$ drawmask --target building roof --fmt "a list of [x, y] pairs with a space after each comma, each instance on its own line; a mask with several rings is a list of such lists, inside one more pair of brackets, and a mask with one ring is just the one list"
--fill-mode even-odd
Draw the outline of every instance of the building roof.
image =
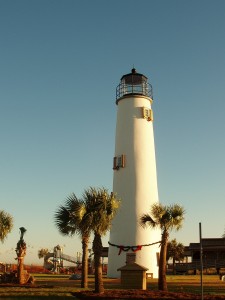
[[[202, 246], [203, 250], [207, 250], [224, 249], [225, 251], [225, 238], [203, 238], [202, 241]], [[200, 248], [200, 243], [190, 243], [189, 248], [189, 250], [199, 250]]]
[[126, 265], [118, 269], [116, 270], [118, 271], [122, 271], [123, 269], [123, 271], [127, 270], [134, 271], [146, 271], [149, 269], [136, 263], [129, 263], [131, 264], [126, 264]]

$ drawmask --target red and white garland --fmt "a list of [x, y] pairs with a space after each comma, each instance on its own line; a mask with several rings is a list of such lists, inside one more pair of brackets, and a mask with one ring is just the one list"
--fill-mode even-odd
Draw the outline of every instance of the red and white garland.
[[109, 242], [107, 243], [111, 246], [113, 246], [119, 248], [118, 256], [119, 255], [120, 255], [122, 251], [128, 252], [126, 251], [133, 250], [131, 251], [136, 252], [142, 249], [142, 247], [156, 245], [154, 244], [160, 243], [161, 245], [161, 241], [159, 241], [154, 243], [141, 245], [129, 246], [119, 245], [113, 244]]

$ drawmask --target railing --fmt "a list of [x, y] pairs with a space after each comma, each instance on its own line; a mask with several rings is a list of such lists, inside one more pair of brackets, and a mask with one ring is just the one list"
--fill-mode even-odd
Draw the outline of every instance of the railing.
[[65, 254], [61, 254], [60, 258], [69, 262], [73, 263], [77, 263], [77, 259], [76, 258]]
[[[175, 266], [176, 271], [179, 271], [200, 269], [201, 265], [200, 266], [200, 262], [191, 262], [189, 263], [176, 263]], [[203, 267], [204, 269], [209, 268], [225, 268], [225, 262], [223, 261], [203, 261]]]
[[146, 96], [152, 99], [153, 99], [153, 94], [152, 85], [146, 82], [144, 82], [141, 84], [136, 84], [138, 85], [132, 84], [127, 84], [123, 82], [122, 82], [117, 86], [116, 93], [116, 100], [126, 95], [133, 94], [138, 94]]

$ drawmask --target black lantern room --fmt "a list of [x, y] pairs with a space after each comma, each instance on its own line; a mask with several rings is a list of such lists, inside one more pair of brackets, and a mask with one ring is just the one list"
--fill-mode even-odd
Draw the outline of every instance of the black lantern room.
[[130, 73], [122, 76], [120, 83], [117, 87], [116, 92], [116, 100], [118, 100], [123, 97], [127, 95], [141, 95], [146, 96], [152, 99], [153, 99], [152, 86], [152, 85], [148, 83], [148, 78], [142, 74], [138, 73], [137, 73], [135, 68], [133, 68]]

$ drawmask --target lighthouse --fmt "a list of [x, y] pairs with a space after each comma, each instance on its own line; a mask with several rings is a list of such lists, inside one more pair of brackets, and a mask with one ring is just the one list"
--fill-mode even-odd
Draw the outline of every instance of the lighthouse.
[[136, 263], [148, 269], [148, 272], [153, 274], [154, 278], [158, 278], [158, 259], [160, 250], [158, 241], [161, 241], [161, 234], [159, 229], [143, 228], [140, 224], [140, 216], [145, 213], [149, 213], [152, 204], [159, 202], [158, 194], [155, 151], [153, 125], [153, 116], [152, 105], [153, 101], [152, 86], [148, 82], [148, 78], [144, 75], [139, 73], [133, 68], [130, 73], [123, 76], [116, 90], [117, 117], [115, 143], [115, 152], [113, 160], [113, 192], [117, 197], [121, 199], [121, 204], [117, 214], [113, 220], [110, 233], [108, 265], [108, 277], [115, 278], [121, 277], [118, 269], [128, 263], [128, 258], [132, 259]]

